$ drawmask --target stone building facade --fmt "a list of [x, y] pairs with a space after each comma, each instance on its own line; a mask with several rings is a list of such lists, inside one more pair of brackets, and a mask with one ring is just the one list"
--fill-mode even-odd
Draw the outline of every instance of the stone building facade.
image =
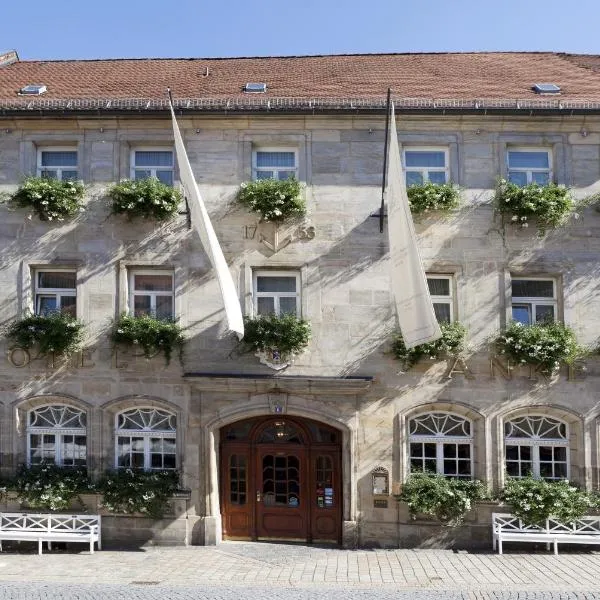
[[[522, 367], [509, 372], [490, 343], [520, 305], [533, 312], [542, 304], [575, 330], [582, 345], [595, 346], [598, 342], [600, 214], [589, 205], [566, 225], [541, 237], [531, 229], [501, 228], [491, 205], [496, 179], [513, 169], [568, 185], [580, 199], [600, 189], [600, 77], [595, 70], [596, 58], [546, 54], [405, 55], [279, 59], [194, 59], [194, 83], [180, 60], [27, 62], [8, 53], [0, 66], [0, 189], [12, 193], [24, 176], [44, 170], [43, 151], [86, 182], [85, 211], [69, 222], [42, 222], [23, 211], [0, 205], [0, 311], [3, 324], [39, 309], [40, 296], [66, 293], [45, 286], [44, 273], [72, 277], [77, 316], [86, 323], [85, 349], [68, 361], [23, 353], [3, 340], [5, 361], [0, 362], [0, 468], [6, 476], [31, 458], [38, 443], [64, 452], [75, 436], [84, 436], [84, 460], [93, 476], [115, 466], [127, 419], [146, 418], [145, 426], [128, 430], [148, 467], [156, 439], [176, 449], [159, 451], [165, 462], [173, 458], [190, 497], [145, 537], [167, 543], [213, 544], [226, 537], [323, 541], [347, 545], [413, 546], [441, 534], [434, 524], [414, 522], [393, 496], [419, 457], [441, 472], [454, 468], [501, 488], [508, 460], [562, 475], [592, 490], [599, 486], [600, 364], [593, 356], [579, 367], [547, 379]], [[178, 120], [194, 172], [247, 315], [257, 310], [257, 278], [283, 277], [295, 281], [294, 298], [312, 328], [311, 345], [286, 368], [277, 372], [243, 349], [226, 330], [219, 287], [196, 232], [188, 226], [185, 210], [164, 225], [111, 216], [106, 191], [111, 184], [134, 175], [135, 167], [170, 171], [176, 186], [179, 172], [160, 160], [173, 151], [173, 132], [164, 99], [166, 83], [175, 91]], [[389, 351], [396, 325], [391, 286], [387, 234], [378, 232], [385, 129], [384, 100], [388, 85], [393, 86], [400, 144], [415, 159], [411, 173], [461, 185], [462, 207], [448, 215], [430, 214], [415, 221], [427, 277], [443, 282], [435, 301], [468, 328], [468, 345], [460, 360], [427, 361], [405, 372]], [[109, 343], [111, 321], [131, 308], [137, 293], [135, 275], [167, 278], [166, 293], [188, 339], [182, 364], [138, 356]], [[260, 152], [294, 171], [302, 182], [309, 213], [304, 222], [276, 227], [258, 220], [234, 201], [240, 184], [256, 176]], [[269, 511], [260, 485], [270, 461], [288, 475], [299, 472], [299, 495], [283, 512]], [[462, 534], [465, 544], [487, 540], [489, 521], [485, 506]], [[540, 96], [530, 88], [539, 81], [552, 81], [563, 88], [557, 96]], [[513, 298], [515, 280], [541, 290], [539, 297]], [[29, 83], [47, 86], [42, 95], [26, 96], [17, 93]], [[76, 422], [63, 423], [47, 407], [65, 407]], [[265, 80], [266, 93], [242, 92], [245, 83]], [[378, 70], [376, 79], [363, 80], [363, 59]], [[273, 440], [284, 425], [289, 444], [278, 446]], [[136, 520], [128, 519], [125, 528], [135, 538]], [[520, 455], [507, 457], [508, 446], [518, 445]], [[519, 441], [505, 439], [517, 426]], [[509, 153], [521, 153], [511, 165]]]

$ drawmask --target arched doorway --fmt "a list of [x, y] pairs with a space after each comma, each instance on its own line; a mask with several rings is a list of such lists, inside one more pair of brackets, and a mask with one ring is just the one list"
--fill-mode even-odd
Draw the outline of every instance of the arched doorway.
[[224, 539], [268, 540], [341, 543], [342, 498], [341, 463], [341, 431], [309, 419], [282, 416], [253, 418], [229, 425], [221, 429], [220, 462], [220, 488], [223, 532]]

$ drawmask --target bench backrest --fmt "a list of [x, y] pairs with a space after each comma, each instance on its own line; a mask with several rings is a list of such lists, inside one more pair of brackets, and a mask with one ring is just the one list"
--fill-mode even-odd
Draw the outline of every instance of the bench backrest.
[[100, 515], [94, 515], [41, 514], [30, 513], [0, 513], [0, 530], [5, 531], [71, 531], [79, 531], [86, 532], [93, 528], [99, 528], [100, 524]]
[[563, 523], [553, 518], [546, 519], [544, 526], [530, 525], [525, 524], [522, 520], [511, 514], [505, 513], [492, 513], [494, 531], [511, 532], [520, 532], [524, 533], [531, 532], [546, 532], [572, 534], [584, 533], [600, 535], [600, 516], [584, 516], [570, 523]]

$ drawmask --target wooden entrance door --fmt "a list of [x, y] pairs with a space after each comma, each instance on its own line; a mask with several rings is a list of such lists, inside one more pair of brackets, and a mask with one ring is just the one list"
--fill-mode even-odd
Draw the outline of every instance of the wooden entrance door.
[[317, 422], [295, 418], [269, 417], [265, 419], [255, 418], [228, 426], [221, 431], [220, 482], [222, 517], [224, 539], [279, 540], [340, 543], [341, 539], [342, 500], [341, 457], [341, 433]]
[[256, 458], [256, 499], [255, 511], [256, 519], [256, 535], [258, 539], [283, 539], [307, 541], [309, 536], [309, 517], [306, 475], [307, 470], [305, 449], [301, 448], [288, 448], [284, 450], [279, 446], [257, 447]]

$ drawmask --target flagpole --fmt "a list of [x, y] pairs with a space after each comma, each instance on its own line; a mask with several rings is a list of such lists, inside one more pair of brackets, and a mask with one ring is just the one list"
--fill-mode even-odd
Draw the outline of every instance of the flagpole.
[[380, 221], [380, 233], [383, 233], [384, 225], [384, 210], [385, 192], [387, 181], [387, 162], [389, 138], [389, 124], [391, 100], [391, 88], [388, 88], [387, 96], [386, 109], [385, 141], [384, 142], [384, 156], [382, 180], [381, 202], [379, 219]]

